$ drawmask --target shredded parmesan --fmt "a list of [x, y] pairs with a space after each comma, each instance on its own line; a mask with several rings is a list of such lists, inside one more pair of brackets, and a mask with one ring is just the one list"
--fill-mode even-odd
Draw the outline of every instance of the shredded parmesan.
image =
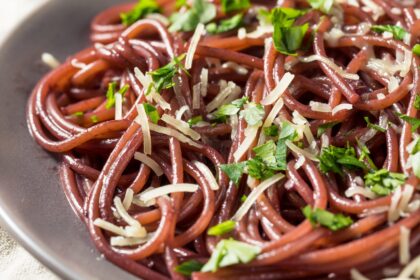
[[185, 105], [183, 106], [176, 111], [175, 115], [176, 119], [181, 120], [182, 120], [182, 118], [185, 112], [189, 111], [189, 106], [187, 105]]
[[165, 173], [163, 171], [157, 162], [145, 154], [138, 152], [136, 152], [134, 156], [135, 159], [143, 163], [151, 169], [152, 169], [157, 176], [161, 176]]
[[340, 38], [346, 35], [342, 30], [341, 28], [333, 27], [331, 30], [325, 33], [324, 34], [324, 39], [327, 41], [328, 45], [333, 47], [336, 46]]
[[248, 69], [245, 67], [234, 62], [227, 62], [223, 64], [222, 63], [222, 68], [228, 68], [232, 69], [237, 73], [241, 75], [246, 75], [248, 73]]
[[58, 68], [57, 67], [61, 64], [52, 54], [48, 53], [43, 53], [41, 57], [43, 63], [48, 66], [52, 69]]
[[354, 268], [350, 270], [350, 273], [352, 280], [371, 280], [365, 276], [358, 271], [358, 270]]
[[193, 86], [193, 96], [192, 105], [193, 109], [199, 109], [200, 107], [201, 95], [201, 81]]
[[123, 201], [124, 202], [122, 202], [125, 209], [128, 210], [130, 207], [131, 206], [134, 194], [133, 190], [130, 188], [129, 187], [126, 191]]
[[243, 155], [245, 155], [247, 151], [248, 151], [255, 139], [258, 133], [259, 127], [257, 126], [249, 126], [244, 130], [245, 137], [243, 141], [236, 150], [233, 155], [235, 160], [235, 162], [239, 162]]
[[191, 138], [195, 140], [199, 140], [200, 138], [200, 134], [189, 127], [188, 123], [184, 121], [180, 120], [177, 119], [169, 115], [165, 114], [161, 117], [161, 120], [178, 130], [184, 134], [191, 137]]
[[246, 38], [247, 34], [247, 32], [245, 28], [243, 27], [242, 27], [238, 29], [238, 35], [237, 35], [240, 40], [242, 40]]
[[410, 259], [410, 249], [409, 245], [410, 241], [410, 229], [407, 228], [401, 225], [400, 230], [400, 235], [399, 254], [399, 258], [400, 264], [405, 265], [409, 263]]
[[355, 185], [350, 186], [345, 192], [345, 196], [348, 197], [352, 197], [355, 195], [361, 195], [365, 197], [370, 199], [374, 199], [377, 197], [375, 193], [374, 193], [368, 188], [362, 187]]
[[311, 55], [311, 56], [299, 58], [300, 61], [305, 63], [309, 63], [315, 61], [319, 61], [325, 64], [329, 67], [335, 71], [344, 78], [352, 80], [359, 80], [359, 76], [357, 74], [349, 73], [343, 70], [340, 66], [336, 65], [333, 61], [326, 57], [319, 55]]
[[370, 12], [372, 13], [372, 17], [375, 21], [379, 19], [381, 16], [385, 14], [385, 12], [382, 7], [381, 7], [371, 0], [360, 0], [364, 5], [364, 7], [362, 7], [362, 10], [366, 12]]
[[86, 67], [88, 65], [86, 64], [81, 62], [76, 59], [72, 59], [71, 61], [71, 65], [76, 68], [82, 69]]
[[392, 76], [393, 77], [390, 77], [388, 84], [388, 91], [391, 92], [392, 92], [397, 89], [399, 85], [399, 81], [396, 77]]
[[415, 273], [417, 274], [417, 271], [420, 267], [420, 255], [419, 255], [404, 268], [398, 276], [398, 279], [407, 279], [412, 275]]
[[353, 105], [348, 103], [342, 103], [336, 106], [332, 109], [332, 114], [334, 115], [341, 111], [346, 110], [351, 110], [353, 109]]
[[123, 118], [122, 114], [122, 105], [123, 99], [121, 94], [120, 93], [116, 93], [115, 96], [115, 120], [121, 120]]
[[200, 75], [200, 88], [201, 96], [205, 97], [207, 96], [208, 80], [208, 70], [207, 68], [203, 68]]
[[219, 186], [217, 182], [215, 177], [210, 169], [204, 164], [198, 161], [193, 161], [193, 162], [199, 170], [204, 176], [208, 182], [211, 189], [214, 190], [218, 190], [219, 188]]
[[149, 122], [149, 124], [150, 130], [155, 132], [167, 135], [173, 137], [177, 138], [180, 142], [190, 144], [188, 145], [194, 146], [198, 148], [199, 148], [203, 147], [197, 143], [193, 141], [189, 138], [183, 134], [171, 128], [160, 126]]
[[148, 190], [147, 190], [140, 194], [139, 195], [138, 197], [141, 201], [146, 202], [171, 193], [186, 192], [195, 192], [198, 190], [199, 186], [195, 184], [181, 183], [179, 184], [171, 184]]
[[331, 108], [328, 104], [324, 103], [317, 102], [315, 101], [310, 101], [309, 105], [311, 109], [312, 110], [318, 112], [322, 112], [327, 113], [331, 112]]
[[111, 246], [117, 247], [130, 246], [137, 245], [141, 245], [146, 243], [151, 240], [151, 239], [154, 235], [154, 233], [149, 233], [143, 238], [128, 237], [118, 236], [114, 236], [110, 238], [110, 242]]
[[299, 155], [301, 155], [313, 161], [314, 161], [318, 162], [319, 160], [315, 155], [306, 150], [302, 149], [297, 146], [292, 142], [290, 140], [286, 140], [286, 144], [288, 148], [294, 152]]
[[382, 100], [386, 98], [386, 97], [383, 93], [379, 93], [378, 95], [377, 93], [377, 98], [378, 100]]
[[231, 140], [233, 140], [237, 134], [238, 128], [238, 121], [239, 123], [238, 115], [236, 114], [231, 116], [230, 115], [229, 123], [230, 121], [231, 131]]
[[247, 198], [237, 211], [232, 218], [232, 220], [236, 221], [240, 221], [253, 205], [260, 195], [267, 189], [271, 186], [279, 181], [284, 178], [283, 174], [279, 173], [267, 179], [262, 182], [256, 187], [250, 193]]
[[185, 61], [185, 68], [188, 69], [186, 70], [191, 69], [193, 61], [194, 56], [199, 42], [202, 35], [205, 30], [205, 28], [204, 24], [200, 23], [201, 24], [198, 24], [192, 37], [191, 40], [187, 53]]
[[398, 202], [400, 201], [402, 193], [401, 192], [401, 187], [398, 187], [391, 197], [391, 202], [388, 213], [388, 221], [391, 223], [395, 221], [399, 218], [399, 213], [397, 208], [398, 206]]
[[125, 236], [126, 236], [126, 233], [123, 228], [115, 225], [109, 222], [99, 218], [98, 218], [94, 220], [94, 225], [108, 231], [118, 235]]
[[278, 98], [278, 99], [269, 113], [265, 120], [263, 124], [263, 127], [267, 127], [271, 126], [274, 120], [277, 116], [284, 105], [284, 102], [282, 98]]
[[296, 170], [302, 167], [305, 162], [305, 160], [306, 160], [304, 156], [300, 155], [299, 156], [296, 162], [295, 163], [294, 167]]
[[233, 82], [229, 81], [225, 88], [221, 83], [221, 90], [217, 96], [209, 103], [206, 106], [206, 108], [207, 112], [211, 112], [219, 107], [224, 104], [228, 103], [230, 101], [228, 100], [233, 100], [237, 97], [238, 97], [241, 91], [241, 89]]
[[274, 103], [282, 96], [285, 91], [289, 86], [295, 77], [296, 76], [288, 72], [286, 72], [283, 76], [282, 78], [270, 94], [264, 98], [261, 102], [262, 105], [270, 105]]
[[148, 118], [143, 105], [141, 104], [140, 104], [136, 106], [138, 114], [138, 115], [135, 120], [135, 122], [136, 122], [141, 126], [143, 135], [143, 145], [144, 153], [149, 156], [152, 152], [152, 145], [150, 129]]

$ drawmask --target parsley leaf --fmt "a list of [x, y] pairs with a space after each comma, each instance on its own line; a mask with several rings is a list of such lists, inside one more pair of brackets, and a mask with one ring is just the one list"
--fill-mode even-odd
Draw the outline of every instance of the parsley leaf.
[[204, 265], [204, 264], [201, 263], [195, 260], [188, 260], [190, 261], [186, 261], [177, 266], [176, 265], [175, 271], [186, 276], [192, 276], [190, 275], [194, 272], [200, 271]]
[[[153, 80], [153, 86], [158, 93], [163, 89], [168, 89], [173, 87], [174, 85], [173, 77], [181, 70], [189, 75], [189, 74], [182, 64], [181, 61], [185, 58], [186, 54], [182, 54], [179, 56], [174, 58], [171, 62], [164, 66], [151, 72], [146, 73], [151, 76]], [[150, 89], [147, 91], [150, 92]]]
[[373, 25], [371, 28], [371, 30], [378, 33], [389, 32], [393, 34], [394, 39], [401, 40], [403, 40], [405, 35], [407, 34], [407, 31], [401, 27], [393, 25]]
[[330, 212], [326, 210], [316, 208], [312, 210], [311, 206], [308, 205], [302, 209], [304, 215], [310, 222], [314, 226], [320, 225], [330, 229], [330, 230], [335, 231], [345, 228], [349, 227], [353, 222], [351, 218], [342, 214], [335, 214]]
[[242, 14], [238, 14], [228, 19], [222, 20], [218, 24], [214, 23], [211, 23], [206, 26], [206, 30], [210, 33], [214, 34], [226, 32], [234, 29], [238, 27], [242, 24], [243, 16]]
[[321, 11], [324, 13], [328, 14], [331, 10], [332, 7], [334, 3], [334, 0], [307, 0], [313, 9], [316, 9]]
[[366, 158], [367, 163], [368, 162], [370, 169], [376, 170], [378, 169], [373, 161], [370, 156], [370, 152], [366, 145], [359, 142], [358, 141], [358, 145], [361, 150], [361, 154], [359, 158], [359, 161], [363, 162]]
[[343, 148], [330, 145], [330, 146], [323, 148], [321, 154], [319, 158], [320, 162], [320, 169], [323, 173], [332, 172], [342, 175], [344, 174], [342, 168], [354, 169], [356, 168], [367, 169], [366, 165], [358, 159], [357, 160], [355, 149], [352, 147]]
[[265, 127], [263, 130], [263, 131], [266, 136], [270, 136], [275, 137], [279, 135], [279, 129], [276, 125], [272, 125], [268, 127]]
[[84, 112], [80, 111], [73, 113], [72, 115], [76, 117], [83, 117], [84, 116]]
[[99, 117], [98, 119], [97, 115], [92, 115], [90, 118], [92, 122], [93, 124], [94, 122], [94, 124], [99, 122]]
[[107, 100], [105, 105], [106, 109], [109, 109], [115, 106], [115, 94], [117, 93], [122, 95], [123, 96], [129, 88], [129, 85], [126, 85], [117, 92], [116, 91], [116, 82], [112, 82], [108, 84], [108, 89], [106, 95]]
[[290, 8], [276, 8], [272, 10], [272, 14], [271, 18], [274, 26], [273, 40], [276, 50], [283, 54], [290, 55], [296, 55], [296, 51], [301, 47], [304, 37], [309, 27], [307, 23], [303, 25], [297, 26], [293, 26], [296, 19], [306, 12]]
[[150, 120], [151, 121], [156, 124], [157, 124], [160, 119], [160, 116], [156, 108], [152, 105], [148, 103], [143, 103], [143, 106], [146, 113]]
[[170, 32], [182, 31], [187, 32], [195, 30], [195, 29], [200, 22], [204, 24], [209, 22], [216, 17], [216, 6], [206, 0], [194, 0], [192, 6], [189, 10], [176, 13], [171, 16], [169, 20], [173, 23], [169, 28]]
[[412, 50], [412, 52], [416, 55], [420, 56], [420, 44], [415, 44]]
[[366, 186], [367, 186], [376, 194], [381, 196], [385, 196], [390, 194], [398, 187], [405, 183], [406, 177], [403, 173], [396, 173], [390, 172], [385, 169], [381, 169], [371, 173], [366, 174], [364, 178]]
[[408, 123], [412, 126], [412, 132], [415, 132], [420, 126], [420, 119], [415, 118], [405, 115], [397, 113], [397, 114], [400, 118]]
[[197, 115], [199, 116], [195, 116], [188, 120], [187, 122], [189, 125], [191, 127], [202, 121], [203, 121], [203, 119], [201, 115]]
[[225, 122], [227, 116], [231, 116], [237, 114], [245, 103], [248, 101], [248, 97], [243, 97], [243, 98], [235, 100], [229, 104], [225, 104], [220, 107], [219, 108], [214, 114], [215, 120], [219, 122]]
[[187, 0], [176, 0], [175, 6], [177, 10], [178, 9], [184, 6], [187, 6]]
[[413, 172], [416, 176], [416, 177], [420, 179], [420, 151], [411, 156], [410, 157], [412, 165]]
[[248, 0], [222, 0], [221, 2], [221, 6], [222, 10], [224, 13], [228, 13], [232, 11], [241, 10], [242, 10], [246, 9], [250, 7], [250, 1]]
[[341, 122], [329, 122], [331, 123], [326, 123], [319, 126], [317, 130], [317, 137], [319, 137], [323, 134], [324, 134], [327, 129], [332, 128]]
[[291, 123], [285, 121], [285, 122], [282, 123], [282, 128], [279, 137], [278, 144], [277, 142], [276, 155], [275, 155], [277, 162], [277, 166], [279, 170], [286, 170], [287, 164], [287, 148], [286, 141], [288, 140], [292, 141], [296, 138], [297, 134], [297, 133], [294, 127]]
[[159, 6], [155, 0], [139, 0], [139, 1], [131, 11], [125, 13], [121, 13], [120, 15], [123, 25], [127, 26], [131, 25], [148, 14], [157, 12], [161, 11]]
[[248, 197], [246, 195], [242, 195], [241, 199], [240, 199], [242, 203], [245, 202]]
[[415, 98], [414, 105], [415, 109], [420, 110], [420, 96], [418, 93]]
[[276, 160], [275, 156], [276, 148], [276, 144], [272, 141], [274, 140], [270, 140], [265, 143], [261, 145], [254, 148], [253, 149], [253, 150], [258, 158], [262, 159], [262, 160], [267, 166], [276, 168]]
[[257, 104], [253, 102], [249, 102], [243, 111], [241, 111], [240, 116], [243, 117], [250, 126], [261, 125], [263, 119], [265, 115], [265, 111], [262, 105], [261, 104]]
[[275, 170], [272, 168], [266, 165], [260, 158], [256, 157], [247, 161], [247, 164], [248, 174], [252, 177], [256, 179], [263, 180], [271, 177], [275, 174]]
[[251, 261], [261, 252], [261, 248], [243, 242], [237, 241], [233, 239], [228, 239], [222, 240], [218, 243], [209, 260], [203, 267], [201, 270], [203, 272], [216, 272], [219, 268], [241, 263], [245, 264]]
[[386, 129], [378, 125], [371, 123], [368, 116], [365, 116], [364, 119], [367, 124], [367, 127], [384, 133], [386, 130]]
[[219, 236], [229, 232], [233, 231], [236, 225], [236, 222], [232, 220], [229, 220], [225, 221], [212, 227], [207, 231], [208, 235], [215, 236]]
[[240, 179], [244, 172], [244, 170], [247, 164], [247, 162], [239, 162], [241, 163], [225, 164], [220, 165], [221, 170], [229, 177], [232, 182], [233, 182], [238, 186]]

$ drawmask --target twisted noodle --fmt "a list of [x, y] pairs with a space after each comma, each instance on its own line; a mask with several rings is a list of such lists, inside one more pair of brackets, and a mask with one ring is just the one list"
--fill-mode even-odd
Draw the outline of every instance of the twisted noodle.
[[[48, 151], [61, 154], [60, 175], [63, 188], [72, 208], [85, 223], [97, 248], [108, 259], [136, 276], [146, 279], [185, 279], [174, 269], [182, 262], [193, 259], [205, 262], [221, 238], [207, 235], [210, 227], [231, 218], [240, 206], [240, 197], [251, 192], [244, 177], [237, 187], [221, 169], [221, 165], [235, 162], [234, 154], [246, 137], [247, 122], [241, 116], [236, 127], [229, 123], [193, 127], [201, 136], [198, 145], [156, 132], [151, 133], [153, 151], [150, 156], [163, 171], [164, 175], [158, 178], [149, 166], [134, 160], [135, 151], [143, 152], [144, 136], [140, 125], [134, 121], [137, 116], [136, 105], [146, 102], [146, 89], [136, 77], [134, 68], [138, 67], [143, 73], [158, 69], [188, 50], [192, 32], [170, 33], [166, 25], [155, 18], [142, 19], [128, 27], [120, 23], [120, 13], [130, 11], [135, 4], [125, 4], [106, 9], [92, 20], [90, 37], [94, 45], [68, 58], [63, 64], [46, 75], [36, 86], [28, 102], [27, 117], [29, 129], [36, 142]], [[185, 111], [183, 120], [199, 115], [209, 122], [206, 106], [221, 90], [221, 80], [233, 81], [241, 90], [239, 97], [246, 96], [250, 101], [258, 103], [274, 90], [286, 71], [296, 76], [282, 96], [284, 104], [277, 116], [291, 122], [297, 112], [309, 121], [309, 129], [314, 135], [321, 125], [334, 121], [341, 123], [314, 140], [319, 148], [324, 140], [335, 146], [357, 146], [357, 142], [370, 133], [362, 116], [381, 116], [394, 123], [383, 133], [376, 133], [365, 142], [376, 165], [392, 172], [406, 173], [407, 184], [417, 187], [411, 201], [418, 200], [419, 181], [407, 165], [409, 154], [406, 148], [415, 136], [409, 123], [399, 120], [397, 112], [414, 118], [419, 116], [414, 104], [420, 85], [419, 58], [414, 55], [408, 72], [393, 91], [388, 90], [389, 78], [366, 65], [373, 55], [397, 63], [397, 57], [410, 51], [419, 40], [420, 21], [414, 11], [420, 7], [417, 1], [405, 6], [398, 1], [373, 0], [385, 13], [376, 20], [370, 11], [347, 4], [336, 4], [343, 18], [341, 29], [345, 34], [332, 43], [325, 35], [334, 27], [333, 17], [313, 10], [298, 19], [296, 24], [309, 23], [313, 37], [313, 46], [294, 57], [278, 53], [268, 33], [256, 38], [240, 39], [231, 31], [217, 35], [206, 35], [199, 41], [190, 75], [179, 71], [174, 87], [160, 91], [162, 98], [172, 106], [170, 110], [158, 109], [159, 113], [172, 115], [184, 105], [193, 108], [193, 86], [199, 83], [203, 67], [209, 69], [207, 96], [200, 96], [199, 108]], [[387, 214], [377, 210], [391, 205], [392, 195], [369, 199], [360, 194], [346, 198], [345, 193], [357, 176], [353, 171], [343, 177], [322, 173], [317, 163], [306, 158], [301, 164], [299, 154], [294, 151], [288, 154], [285, 177], [263, 193], [230, 234], [235, 239], [261, 247], [261, 253], [250, 263], [223, 268], [215, 272], [194, 272], [193, 279], [344, 279], [349, 277], [349, 269], [356, 268], [373, 279], [381, 279], [383, 267], [398, 267], [398, 247], [401, 225], [411, 230], [410, 250], [413, 257], [420, 252], [420, 213], [418, 209], [404, 216], [394, 223], [388, 223]], [[137, 195], [150, 186], [196, 182], [200, 189], [193, 193], [179, 192], [157, 198], [155, 205], [149, 207], [131, 206], [128, 211], [152, 236], [145, 244], [117, 247], [110, 244], [112, 234], [95, 225], [94, 221], [99, 218], [123, 227], [127, 224], [115, 216], [113, 204], [115, 196], [123, 199], [130, 188]], [[312, 226], [299, 210], [307, 205], [351, 216], [354, 222], [349, 228], [337, 231]], [[387, 39], [370, 31], [360, 33], [361, 24], [398, 24], [407, 30], [412, 37], [407, 41]], [[123, 119], [114, 121], [115, 108], [107, 108], [106, 89], [111, 80], [130, 87], [124, 96]], [[300, 59], [312, 55], [327, 57], [348, 74], [358, 74], [359, 80], [347, 79], [323, 59], [305, 63]], [[315, 111], [309, 101], [328, 103], [331, 109], [344, 103], [351, 104], [351, 110], [340, 110], [336, 113]], [[216, 191], [194, 160], [205, 162], [216, 176], [219, 187]], [[277, 5], [285, 7], [308, 8], [306, 1], [280, 1]], [[174, 1], [160, 1], [162, 13], [168, 17], [175, 9]], [[255, 140], [239, 161], [253, 158], [252, 148], [259, 144]], [[245, 73], [223, 65], [227, 61], [245, 66]], [[274, 7], [274, 1], [254, 1], [252, 6]], [[255, 17], [247, 22], [249, 29], [255, 28]], [[264, 107], [267, 116], [274, 105]], [[226, 17], [219, 8], [217, 18]]]

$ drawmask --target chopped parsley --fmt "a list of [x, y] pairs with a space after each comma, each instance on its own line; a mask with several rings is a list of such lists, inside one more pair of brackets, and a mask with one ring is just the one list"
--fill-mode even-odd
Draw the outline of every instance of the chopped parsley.
[[94, 123], [98, 123], [99, 121], [99, 117], [98, 119], [97, 115], [92, 115], [90, 118], [93, 124]]
[[414, 108], [418, 110], [420, 110], [420, 96], [418, 93], [415, 98], [414, 104]]
[[394, 39], [401, 40], [403, 40], [405, 35], [407, 34], [407, 32], [404, 28], [394, 25], [373, 25], [371, 28], [372, 31], [379, 33], [389, 32], [393, 34]]
[[276, 50], [283, 54], [290, 55], [297, 55], [296, 52], [301, 46], [304, 38], [309, 27], [307, 23], [303, 25], [294, 26], [295, 20], [306, 12], [290, 8], [273, 8], [271, 17], [274, 28], [273, 40]]
[[239, 162], [241, 163], [225, 164], [220, 165], [221, 170], [223, 171], [236, 186], [238, 186], [240, 179], [242, 176], [244, 172], [247, 162]]
[[262, 121], [265, 115], [265, 111], [263, 105], [252, 102], [249, 102], [245, 108], [245, 109], [240, 112], [240, 116], [244, 118], [247, 123], [251, 126], [260, 125], [262, 124]]
[[254, 259], [261, 251], [261, 248], [256, 246], [252, 245], [232, 239], [224, 239], [218, 243], [209, 260], [201, 269], [202, 272], [216, 272], [219, 268], [233, 265], [241, 263], [244, 264], [248, 263]]
[[320, 162], [320, 169], [323, 173], [332, 172], [342, 175], [344, 174], [342, 170], [343, 168], [354, 169], [360, 168], [361, 169], [367, 169], [366, 165], [356, 157], [356, 153], [354, 147], [349, 147], [343, 148], [330, 145], [330, 146], [323, 148], [321, 154], [319, 158]]
[[241, 25], [242, 25], [243, 16], [242, 14], [238, 14], [230, 18], [226, 19], [220, 21], [219, 24], [214, 23], [210, 23], [206, 26], [206, 30], [210, 33], [214, 34], [226, 32], [237, 28]]
[[132, 10], [125, 13], [121, 13], [120, 16], [123, 25], [127, 26], [131, 25], [148, 14], [153, 13], [160, 12], [160, 8], [156, 1], [154, 0], [139, 0], [138, 2]]
[[236, 225], [236, 222], [232, 220], [229, 220], [225, 221], [212, 227], [207, 231], [208, 235], [215, 236], [219, 236], [230, 232], [234, 230]]
[[312, 210], [311, 206], [308, 205], [302, 209], [303, 214], [310, 222], [314, 226], [322, 226], [327, 228], [333, 231], [337, 231], [341, 229], [349, 227], [354, 222], [351, 218], [342, 214], [335, 214], [326, 210], [316, 208]]
[[413, 173], [414, 173], [416, 177], [420, 179], [420, 151], [419, 151], [411, 156], [410, 157], [411, 160]]
[[195, 116], [188, 120], [187, 123], [188, 123], [190, 127], [192, 127], [202, 121], [203, 121], [203, 119], [201, 115], [197, 115], [199, 116]]
[[325, 130], [332, 128], [341, 122], [328, 122], [330, 123], [326, 123], [319, 126], [317, 130], [317, 137], [319, 137], [327, 131]]
[[263, 180], [271, 177], [275, 174], [275, 170], [271, 167], [265, 164], [261, 158], [256, 157], [247, 161], [247, 164], [248, 174], [252, 177], [259, 180]]
[[241, 199], [240, 199], [242, 203], [245, 202], [248, 197], [246, 195], [242, 195]]
[[216, 6], [206, 0], [194, 0], [190, 9], [186, 11], [182, 11], [174, 14], [169, 18], [172, 24], [169, 28], [169, 32], [183, 31], [185, 32], [194, 31], [199, 23], [205, 24], [213, 20], [216, 16]]
[[150, 120], [151, 121], [156, 124], [157, 124], [160, 119], [160, 116], [156, 108], [152, 105], [148, 103], [143, 103], [143, 106], [146, 113]]
[[183, 275], [188, 276], [192, 276], [190, 275], [194, 272], [200, 271], [204, 265], [202, 263], [195, 260], [188, 260], [190, 261], [186, 261], [177, 266], [176, 265], [175, 271]]
[[293, 142], [296, 138], [297, 137], [297, 133], [295, 127], [290, 123], [285, 121], [282, 123], [282, 127], [277, 144], [276, 151], [276, 155], [275, 155], [277, 163], [277, 166], [279, 170], [286, 170], [287, 164], [287, 148], [286, 141], [288, 140]]
[[366, 174], [364, 178], [365, 180], [365, 185], [369, 187], [374, 193], [380, 196], [385, 196], [390, 194], [398, 187], [405, 183], [406, 177], [404, 174], [400, 173], [389, 172], [389, 171], [385, 169], [381, 169], [371, 173]]
[[358, 147], [360, 148], [361, 152], [361, 154], [359, 158], [359, 161], [363, 162], [365, 160], [367, 161], [371, 170], [376, 170], [378, 169], [373, 161], [370, 156], [370, 152], [366, 145], [359, 142], [358, 143]]
[[[184, 53], [179, 56], [174, 58], [171, 62], [164, 66], [151, 72], [146, 73], [151, 76], [153, 80], [153, 84], [152, 85], [158, 94], [163, 89], [167, 89], [172, 88], [175, 84], [173, 80], [174, 76], [181, 70], [189, 75], [183, 64], [181, 63], [184, 59], [186, 55]], [[149, 87], [148, 92], [149, 93], [151, 89]]]
[[84, 116], [84, 112], [80, 111], [73, 113], [72, 115], [76, 117], [83, 117]]
[[412, 127], [412, 132], [418, 131], [417, 130], [420, 126], [420, 119], [415, 118], [405, 115], [397, 113], [400, 118], [411, 125]]
[[420, 44], [415, 44], [412, 50], [413, 54], [420, 56]]
[[371, 123], [368, 116], [365, 116], [364, 119], [367, 124], [367, 127], [383, 133], [387, 130], [386, 129], [376, 124]]
[[115, 106], [115, 94], [121, 94], [122, 96], [126, 93], [129, 88], [129, 85], [126, 85], [123, 87], [117, 92], [116, 91], [117, 82], [112, 82], [108, 84], [108, 89], [106, 95], [107, 100], [105, 105], [106, 109], [109, 109]]
[[263, 131], [266, 136], [270, 136], [275, 137], [279, 135], [279, 129], [276, 125], [272, 125], [268, 127], [265, 127], [263, 130]]
[[250, 6], [251, 5], [249, 0], [222, 0], [221, 2], [221, 6], [222, 10], [224, 13], [228, 13], [233, 11], [242, 10], [249, 8]]
[[307, 0], [308, 2], [314, 10], [315, 9], [319, 10], [322, 12], [326, 14], [329, 14], [334, 3], [334, 0]]

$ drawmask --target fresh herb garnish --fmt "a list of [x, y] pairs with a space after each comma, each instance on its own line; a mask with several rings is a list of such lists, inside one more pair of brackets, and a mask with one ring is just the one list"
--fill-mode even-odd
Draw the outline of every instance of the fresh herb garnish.
[[99, 121], [99, 119], [97, 115], [92, 115], [90, 118], [93, 124], [94, 123], [98, 123]]
[[205, 24], [213, 20], [216, 16], [216, 6], [206, 0], [194, 0], [190, 9], [186, 11], [179, 12], [174, 14], [169, 18], [172, 24], [169, 28], [170, 32], [182, 31], [187, 32], [195, 30], [198, 24], [201, 23]]
[[215, 236], [219, 236], [230, 232], [233, 231], [236, 225], [236, 222], [232, 220], [229, 220], [225, 221], [212, 227], [207, 231], [208, 235]]
[[[153, 86], [155, 90], [159, 93], [163, 89], [167, 89], [172, 88], [175, 84], [173, 80], [174, 76], [181, 70], [189, 75], [189, 74], [182, 63], [186, 55], [182, 54], [179, 56], [174, 58], [171, 62], [164, 66], [151, 72], [146, 73], [151, 76], [153, 81]], [[149, 87], [148, 92], [149, 93], [151, 89]]]
[[160, 7], [159, 6], [155, 0], [139, 0], [139, 1], [131, 11], [125, 13], [121, 13], [120, 15], [123, 25], [127, 26], [131, 25], [140, 19], [151, 13], [155, 13], [160, 11]]
[[242, 14], [238, 14], [228, 19], [221, 20], [218, 24], [214, 23], [210, 23], [206, 26], [206, 30], [210, 33], [214, 34], [226, 32], [237, 28], [242, 24], [243, 15]]
[[392, 33], [393, 37], [398, 40], [403, 40], [405, 35], [407, 34], [407, 32], [404, 28], [394, 25], [373, 25], [371, 28], [372, 31], [379, 33], [388, 32]]
[[175, 6], [177, 10], [178, 9], [179, 9], [184, 6], [187, 6], [187, 0], [176, 0]]
[[241, 263], [245, 264], [251, 261], [261, 252], [261, 248], [242, 242], [231, 239], [225, 240], [220, 241], [217, 245], [211, 256], [209, 260], [203, 267], [201, 270], [203, 272], [216, 272], [219, 268]]
[[303, 25], [294, 26], [295, 20], [306, 12], [290, 8], [273, 8], [271, 17], [274, 28], [273, 40], [276, 50], [283, 54], [290, 55], [296, 55], [296, 51], [301, 47], [303, 40], [309, 27], [307, 23]]
[[288, 140], [293, 142], [296, 138], [297, 136], [297, 132], [294, 126], [290, 123], [286, 121], [282, 122], [282, 127], [277, 144], [276, 151], [276, 155], [275, 155], [277, 163], [277, 166], [279, 170], [286, 170], [287, 166], [287, 148], [286, 141]]
[[268, 127], [265, 127], [263, 130], [263, 131], [266, 136], [270, 136], [275, 137], [279, 135], [279, 129], [276, 125], [272, 125]]
[[84, 116], [84, 112], [80, 111], [73, 113], [72, 115], [76, 117], [83, 117]]
[[247, 162], [239, 162], [241, 163], [224, 164], [220, 165], [221, 170], [225, 173], [236, 186], [238, 186], [239, 182], [240, 179], [244, 172], [244, 170], [247, 164]]
[[160, 116], [156, 108], [152, 105], [148, 103], [143, 103], [143, 106], [146, 113], [150, 120], [151, 121], [156, 124], [157, 124], [160, 119]]
[[367, 169], [366, 165], [356, 157], [356, 153], [354, 148], [352, 147], [343, 148], [330, 145], [330, 146], [323, 148], [321, 154], [319, 158], [320, 162], [320, 169], [323, 173], [332, 172], [342, 175], [344, 174], [342, 168], [354, 169], [359, 168], [363, 169]]
[[375, 130], [381, 132], [385, 132], [386, 130], [386, 129], [376, 124], [371, 123], [368, 116], [365, 116], [364, 119], [367, 124], [367, 127]]
[[420, 44], [415, 44], [412, 50], [412, 52], [416, 55], [420, 56]]
[[191, 127], [197, 124], [202, 121], [203, 121], [203, 119], [201, 115], [196, 115], [198, 116], [195, 116], [188, 120], [187, 122], [189, 125]]
[[329, 14], [334, 3], [334, 0], [307, 0], [313, 9], [315, 9], [319, 10], [324, 13]]
[[121, 94], [122, 96], [126, 93], [129, 88], [129, 85], [126, 85], [123, 87], [117, 92], [116, 91], [116, 86], [117, 86], [116, 82], [112, 82], [108, 84], [108, 89], [106, 95], [107, 100], [105, 105], [106, 109], [109, 109], [115, 106], [115, 94]]
[[418, 131], [417, 130], [420, 126], [420, 119], [415, 118], [407, 116], [407, 115], [397, 113], [398, 116], [403, 120], [408, 123], [412, 126], [412, 132]]
[[326, 210], [316, 208], [312, 210], [311, 206], [308, 205], [302, 209], [304, 215], [310, 222], [314, 226], [322, 226], [334, 231], [349, 227], [353, 222], [351, 218], [342, 214], [335, 214], [330, 212]]
[[248, 197], [246, 195], [242, 195], [241, 199], [240, 199], [242, 203], [245, 202]]
[[359, 161], [363, 162], [365, 160], [367, 161], [371, 170], [376, 170], [378, 169], [373, 161], [370, 156], [370, 152], [367, 146], [366, 145], [359, 142], [358, 143], [358, 147], [359, 147], [361, 151], [359, 159]]
[[200, 271], [204, 265], [204, 264], [201, 263], [195, 260], [188, 260], [190, 261], [186, 261], [177, 266], [176, 265], [175, 271], [183, 275], [188, 276], [192, 276], [190, 275], [194, 272]]
[[251, 103], [248, 103], [244, 110], [240, 112], [240, 116], [244, 118], [247, 123], [251, 126], [260, 125], [262, 124], [262, 121], [265, 115], [265, 111], [263, 105], [252, 102], [249, 102]]
[[414, 104], [414, 108], [418, 110], [420, 110], [420, 96], [418, 93], [415, 98]]
[[235, 100], [229, 104], [225, 104], [220, 107], [219, 108], [214, 114], [215, 120], [218, 122], [225, 122], [228, 116], [230, 116], [234, 115], [238, 113], [242, 107], [242, 106], [248, 102], [248, 98], [247, 97], [243, 97], [243, 98]]
[[406, 177], [404, 174], [400, 173], [389, 172], [389, 171], [385, 169], [381, 169], [371, 173], [366, 174], [364, 178], [365, 180], [365, 185], [369, 187], [374, 193], [381, 196], [385, 196], [390, 194], [398, 187], [405, 183]]
[[319, 137], [326, 132], [327, 129], [332, 128], [341, 122], [329, 122], [331, 123], [326, 123], [319, 126], [317, 130], [317, 137]]
[[250, 1], [248, 0], [222, 0], [221, 2], [221, 6], [222, 10], [224, 13], [228, 13], [233, 11], [242, 10], [246, 9], [250, 7]]
[[418, 151], [418, 152], [410, 156], [412, 167], [413, 173], [414, 173], [416, 177], [420, 179], [420, 151]]
[[264, 163], [261, 158], [256, 157], [247, 161], [247, 167], [249, 176], [259, 180], [263, 180], [271, 177], [275, 174], [275, 170]]

